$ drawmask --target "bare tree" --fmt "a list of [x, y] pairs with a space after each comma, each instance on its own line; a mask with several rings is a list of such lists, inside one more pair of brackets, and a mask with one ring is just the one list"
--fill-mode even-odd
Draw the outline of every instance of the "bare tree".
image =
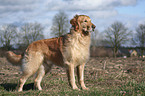
[[11, 47], [11, 43], [13, 42], [14, 43], [18, 34], [17, 33], [17, 27], [16, 26], [12, 24], [7, 24], [9, 25], [3, 25], [0, 31], [0, 42], [1, 42], [3, 47], [5, 47], [8, 51]]
[[104, 39], [103, 41], [104, 38], [102, 34], [103, 33], [100, 33], [96, 28], [93, 33], [92, 31], [91, 38], [92, 47], [93, 46], [103, 46], [104, 44]]
[[56, 14], [53, 18], [53, 24], [51, 28], [51, 32], [52, 30], [51, 34], [55, 36], [59, 36], [63, 35], [68, 32], [69, 27], [69, 23], [68, 20], [69, 22], [67, 14], [65, 12], [61, 11], [58, 11], [60, 12]]
[[114, 57], [116, 57], [118, 52], [118, 50], [121, 45], [122, 44], [123, 44], [128, 40], [128, 36], [129, 36], [131, 31], [128, 31], [128, 27], [127, 29], [121, 22], [117, 21], [115, 22], [109, 27], [105, 30], [106, 36], [106, 42], [107, 40], [108, 44], [112, 45], [110, 46], [113, 47], [113, 51]]
[[34, 22], [36, 23], [25, 23], [21, 28], [23, 39], [23, 43], [27, 45], [28, 45], [34, 41], [39, 40], [44, 38], [43, 34], [43, 30], [44, 28], [41, 24]]
[[136, 33], [137, 31], [136, 36], [136, 43], [138, 43], [141, 50], [141, 55], [143, 58], [143, 54], [145, 49], [145, 24], [140, 24], [136, 29]]

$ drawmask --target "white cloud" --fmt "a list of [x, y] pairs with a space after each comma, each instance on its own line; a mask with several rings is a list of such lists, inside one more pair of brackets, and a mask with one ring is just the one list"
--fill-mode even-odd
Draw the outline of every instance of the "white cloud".
[[137, 0], [121, 0], [122, 5], [128, 6], [129, 5], [136, 5]]
[[93, 11], [89, 12], [92, 17], [95, 17], [99, 19], [99, 18], [103, 18], [101, 19], [106, 18], [112, 17], [117, 15], [119, 13], [115, 10], [105, 10], [103, 11]]
[[138, 25], [141, 24], [145, 24], [145, 18], [143, 18], [143, 19], [138, 21]]
[[[5, 16], [6, 13], [12, 13], [19, 14], [20, 12], [24, 12], [26, 15], [31, 13], [35, 16], [36, 15], [39, 13], [53, 11], [63, 10], [68, 11], [94, 11], [98, 15], [102, 16], [104, 13], [103, 19], [105, 15], [105, 17], [108, 17], [117, 14], [117, 12], [115, 12], [114, 8], [120, 6], [124, 6], [136, 4], [136, 1], [138, 0], [84, 0], [86, 1], [82, 0], [0, 0], [0, 12], [1, 16]], [[112, 15], [108, 13], [112, 11]], [[44, 14], [46, 13], [42, 13]]]
[[0, 13], [3, 14], [1, 13], [12, 12], [17, 12], [21, 11], [28, 12], [34, 11], [34, 10], [39, 8], [39, 5], [42, 3], [40, 1], [42, 0], [0, 0]]
[[106, 10], [110, 9], [120, 6], [127, 6], [136, 4], [136, 1], [138, 0], [84, 0], [86, 1], [82, 0], [58, 0], [60, 1], [56, 0], [49, 0], [49, 2], [47, 2], [48, 10], [54, 11], [55, 10], [67, 10], [71, 11], [80, 10], [87, 11], [85, 10], [89, 11]]
[[126, 26], [135, 26], [136, 22], [138, 21], [142, 22], [142, 17], [141, 19], [137, 19], [140, 17], [135, 18], [137, 17], [124, 16], [120, 16], [115, 8], [118, 7], [127, 6], [131, 6], [136, 5], [138, 0], [0, 0], [0, 24], [6, 23], [21, 22], [33, 22], [37, 21], [37, 22], [41, 23], [46, 26], [46, 33], [47, 35], [47, 30], [50, 30], [50, 25], [51, 27], [52, 22], [51, 22], [54, 15], [60, 10], [64, 10], [68, 13], [69, 19], [74, 18], [72, 17], [76, 14], [84, 14], [90, 16], [92, 20], [95, 24], [97, 29], [103, 31], [104, 27], [105, 28], [117, 20], [125, 22], [129, 25]]

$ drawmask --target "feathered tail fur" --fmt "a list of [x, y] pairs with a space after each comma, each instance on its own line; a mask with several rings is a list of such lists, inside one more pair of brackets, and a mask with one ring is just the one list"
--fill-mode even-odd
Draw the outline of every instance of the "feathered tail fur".
[[13, 65], [17, 66], [21, 66], [21, 63], [22, 55], [17, 55], [14, 53], [10, 51], [9, 50], [6, 54], [6, 57], [9, 62]]

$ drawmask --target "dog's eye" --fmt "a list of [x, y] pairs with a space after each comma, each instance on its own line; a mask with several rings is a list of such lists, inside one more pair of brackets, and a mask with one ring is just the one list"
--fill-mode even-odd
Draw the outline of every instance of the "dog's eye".
[[86, 22], [87, 22], [87, 20], [83, 21]]

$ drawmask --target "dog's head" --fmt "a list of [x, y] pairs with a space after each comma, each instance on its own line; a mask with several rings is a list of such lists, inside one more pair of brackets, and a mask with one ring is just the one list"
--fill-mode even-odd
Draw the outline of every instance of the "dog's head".
[[94, 31], [95, 27], [96, 27], [91, 21], [90, 17], [85, 15], [77, 15], [69, 22], [71, 23], [73, 28], [74, 28], [75, 31], [81, 31], [85, 33], [90, 33], [88, 32]]

